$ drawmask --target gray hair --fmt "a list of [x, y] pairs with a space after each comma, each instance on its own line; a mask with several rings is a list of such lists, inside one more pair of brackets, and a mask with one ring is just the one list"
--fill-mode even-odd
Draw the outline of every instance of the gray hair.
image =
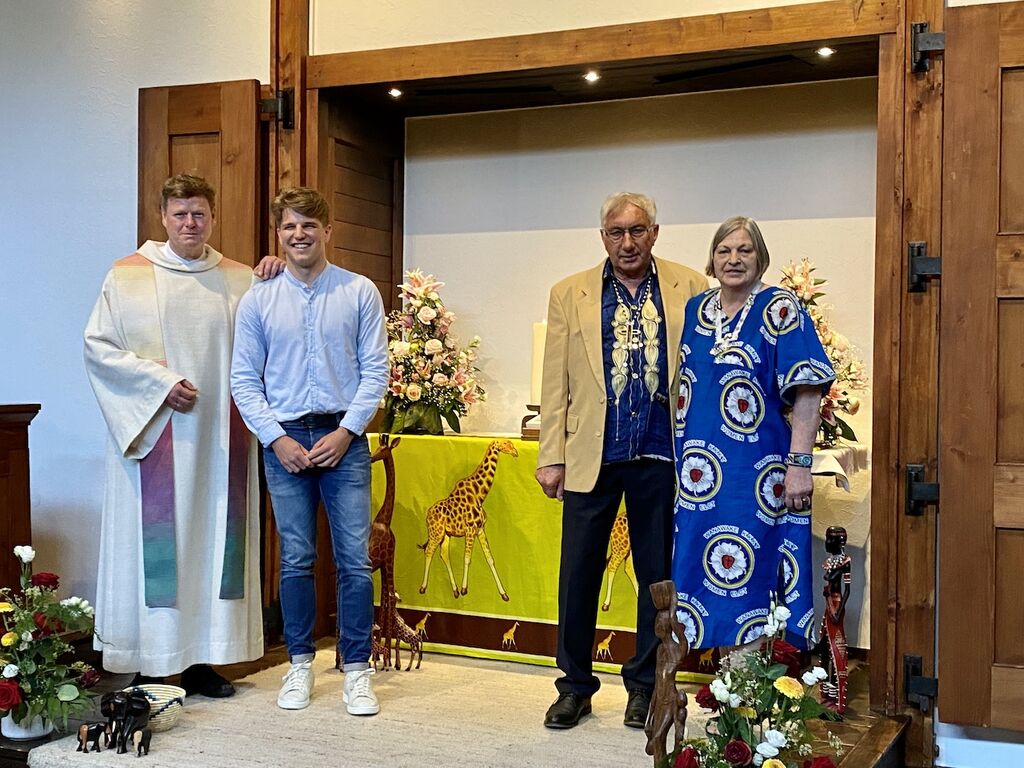
[[641, 193], [627, 192], [617, 192], [607, 197], [602, 205], [600, 215], [602, 229], [611, 215], [626, 205], [633, 205], [644, 211], [648, 218], [648, 224], [653, 227], [657, 222], [657, 207], [655, 201], [650, 197]]
[[770, 261], [768, 250], [758, 225], [752, 218], [743, 216], [733, 216], [723, 222], [719, 227], [712, 239], [706, 269], [706, 274], [711, 277], [715, 277], [714, 270], [714, 258], [715, 252], [720, 243], [733, 232], [742, 228], [750, 237], [756, 253], [756, 265], [759, 271], [758, 277], [762, 277], [769, 267]]

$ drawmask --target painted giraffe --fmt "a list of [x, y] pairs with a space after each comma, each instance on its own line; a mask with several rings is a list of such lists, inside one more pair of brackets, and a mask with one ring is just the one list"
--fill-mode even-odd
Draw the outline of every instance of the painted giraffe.
[[596, 651], [596, 660], [605, 659], [611, 661], [613, 658], [610, 649], [611, 642], [616, 633], [612, 630], [605, 638], [605, 639], [598, 643]]
[[426, 612], [423, 616], [417, 623], [415, 626], [417, 633], [424, 639], [428, 639], [426, 628], [427, 621], [432, 613]]
[[617, 570], [622, 566], [625, 573], [638, 596], [639, 587], [632, 562], [628, 526], [625, 507], [619, 509], [614, 522], [610, 538], [610, 550], [606, 565], [607, 583], [606, 597], [601, 607], [602, 612], [609, 610], [611, 604], [613, 584]]
[[[465, 595], [468, 591], [468, 577], [474, 542], [478, 538], [502, 599], [508, 601], [508, 596], [499, 578], [485, 533], [486, 515], [483, 505], [493, 483], [500, 453], [518, 457], [518, 452], [510, 440], [495, 440], [489, 444], [479, 465], [471, 475], [457, 482], [448, 496], [431, 506], [426, 514], [427, 541], [419, 547], [425, 551], [424, 577], [418, 592], [425, 593], [427, 586], [431, 561], [436, 550], [440, 547], [440, 554], [448, 573], [454, 596]], [[461, 590], [456, 584], [450, 561], [449, 546], [451, 537], [465, 537], [464, 569]]]
[[520, 623], [517, 620], [507, 631], [503, 633], [502, 644], [502, 649], [516, 649], [515, 634]]

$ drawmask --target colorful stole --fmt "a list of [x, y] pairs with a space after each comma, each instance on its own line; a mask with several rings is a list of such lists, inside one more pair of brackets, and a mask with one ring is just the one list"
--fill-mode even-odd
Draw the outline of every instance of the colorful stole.
[[[178, 578], [175, 524], [173, 419], [169, 419], [152, 450], [139, 462], [140, 477], [145, 603], [147, 607], [176, 607]], [[113, 270], [121, 306], [121, 321], [128, 348], [140, 357], [167, 366], [159, 314], [154, 265], [140, 253], [115, 262]], [[232, 400], [230, 409], [227, 516], [223, 566], [219, 597], [223, 599], [239, 599], [244, 597], [249, 438], [247, 430]], [[251, 279], [247, 269], [221, 269], [225, 282], [244, 293]], [[221, 267], [243, 267], [236, 263], [222, 258]]]

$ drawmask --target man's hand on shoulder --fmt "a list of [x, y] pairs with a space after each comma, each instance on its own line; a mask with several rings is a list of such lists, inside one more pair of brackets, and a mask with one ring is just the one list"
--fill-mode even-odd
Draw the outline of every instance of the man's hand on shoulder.
[[323, 437], [313, 446], [308, 455], [313, 464], [317, 466], [332, 468], [337, 465], [347, 451], [354, 437], [353, 433], [343, 427], [339, 427], [338, 429]]
[[273, 279], [282, 273], [287, 265], [286, 261], [272, 255], [264, 256], [254, 270], [254, 274], [259, 278], [263, 280]]
[[270, 446], [284, 468], [290, 473], [297, 473], [314, 465], [309, 456], [301, 444], [287, 435], [283, 435], [272, 442]]
[[565, 474], [565, 468], [564, 464], [558, 464], [541, 467], [536, 470], [536, 478], [546, 496], [561, 501], [563, 498]]

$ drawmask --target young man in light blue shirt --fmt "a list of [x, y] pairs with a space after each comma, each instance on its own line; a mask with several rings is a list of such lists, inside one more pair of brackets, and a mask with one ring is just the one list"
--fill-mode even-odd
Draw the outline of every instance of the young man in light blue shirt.
[[331, 234], [329, 205], [317, 191], [305, 187], [281, 191], [271, 208], [288, 267], [279, 279], [254, 286], [243, 298], [237, 311], [230, 389], [242, 417], [264, 446], [265, 468], [280, 540], [281, 567], [280, 590], [285, 640], [291, 662], [278, 697], [278, 707], [299, 710], [309, 705], [314, 682], [312, 629], [315, 616], [314, 566], [316, 551], [316, 512], [321, 499], [327, 512], [336, 569], [344, 680], [344, 702], [351, 715], [374, 715], [380, 708], [371, 686], [369, 664], [373, 618], [373, 589], [367, 545], [370, 527], [370, 459], [365, 429], [378, 408], [388, 381], [389, 370], [383, 303], [371, 280], [328, 263], [326, 253]]

